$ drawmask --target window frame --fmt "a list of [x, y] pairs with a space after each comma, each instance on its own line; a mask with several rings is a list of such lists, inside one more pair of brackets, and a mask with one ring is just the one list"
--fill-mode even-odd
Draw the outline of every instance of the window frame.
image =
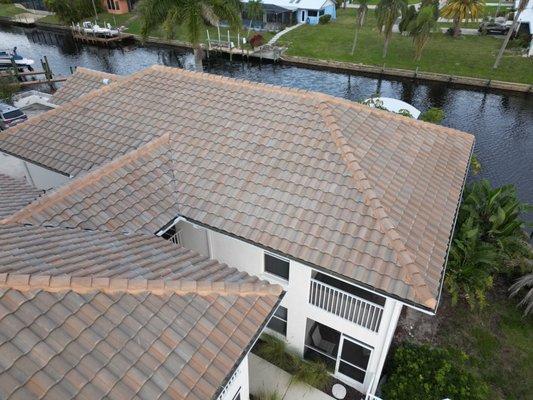
[[[275, 254], [265, 251], [263, 255], [263, 273], [264, 273], [275, 278], [276, 279], [283, 281], [284, 283], [288, 283], [290, 278], [290, 260], [284, 257], [279, 256]], [[267, 256], [273, 258], [277, 260], [282, 261], [287, 263], [287, 277], [283, 276], [267, 270]]]
[[[288, 310], [286, 307], [279, 305], [267, 324], [267, 328], [271, 330], [276, 333], [285, 337], [287, 336], [288, 318]], [[270, 324], [273, 319], [280, 321], [284, 324], [284, 332], [281, 332], [271, 327]], [[280, 316], [276, 315], [276, 314], [280, 309], [284, 309], [285, 311], [285, 319], [284, 319]]]

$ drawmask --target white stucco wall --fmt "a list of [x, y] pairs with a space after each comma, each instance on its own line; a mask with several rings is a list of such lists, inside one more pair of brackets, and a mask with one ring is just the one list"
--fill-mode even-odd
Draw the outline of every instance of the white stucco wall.
[[25, 179], [30, 184], [40, 189], [49, 190], [60, 186], [71, 179], [64, 175], [52, 171], [10, 155], [0, 152], [0, 173], [2, 173], [17, 179]]
[[356, 389], [363, 392], [367, 390], [373, 376], [378, 376], [374, 380], [373, 389], [375, 389], [395, 330], [402, 306], [400, 302], [390, 298], [386, 298], [379, 331], [374, 332], [312, 305], [309, 302], [309, 289], [313, 268], [290, 259], [290, 270], [288, 283], [282, 279], [264, 272], [264, 250], [256, 246], [220, 233], [211, 230], [207, 230], [210, 252], [210, 257], [271, 282], [279, 284], [283, 287], [286, 293], [281, 305], [288, 309], [287, 328], [286, 340], [291, 348], [299, 354], [303, 354], [306, 335], [306, 322], [310, 319], [333, 328], [342, 333], [368, 345], [373, 348], [363, 385], [351, 383]]

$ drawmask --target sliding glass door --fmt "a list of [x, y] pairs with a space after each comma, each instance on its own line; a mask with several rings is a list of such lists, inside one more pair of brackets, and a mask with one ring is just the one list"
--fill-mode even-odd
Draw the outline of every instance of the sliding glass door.
[[348, 337], [342, 336], [339, 354], [337, 361], [337, 373], [342, 375], [352, 380], [363, 384], [365, 379], [366, 372], [372, 349], [369, 347]]

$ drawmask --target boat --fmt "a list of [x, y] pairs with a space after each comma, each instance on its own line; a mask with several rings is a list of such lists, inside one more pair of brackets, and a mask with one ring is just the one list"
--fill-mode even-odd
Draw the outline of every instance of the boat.
[[113, 28], [111, 24], [107, 23], [104, 27], [99, 26], [97, 23], [93, 23], [89, 21], [85, 21], [80, 25], [79, 23], [72, 26], [73, 31], [82, 34], [89, 35], [106, 38], [118, 37], [125, 28], [123, 27], [117, 28]]
[[17, 53], [17, 46], [11, 50], [0, 50], [0, 69], [5, 69], [13, 67], [14, 62], [19, 69], [23, 69], [27, 68], [32, 71], [32, 65], [34, 64], [34, 60], [26, 58], [22, 56]]
[[363, 104], [367, 105], [373, 108], [377, 108], [382, 109], [416, 119], [421, 115], [421, 111], [416, 108], [410, 104], [406, 102], [397, 99], [385, 97], [371, 97], [371, 98], [364, 100]]

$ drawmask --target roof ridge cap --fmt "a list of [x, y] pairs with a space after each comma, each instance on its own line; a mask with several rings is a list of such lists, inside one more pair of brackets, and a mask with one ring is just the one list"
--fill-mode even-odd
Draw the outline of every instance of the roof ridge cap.
[[77, 66], [72, 76], [77, 72], [85, 73], [89, 75], [91, 75], [97, 77], [105, 76], [114, 77], [120, 80], [121, 78], [122, 80], [123, 76], [118, 74], [115, 74], [103, 71], [100, 71], [88, 68], [81, 66]]
[[317, 103], [317, 107], [332, 138], [348, 168], [358, 189], [362, 194], [365, 204], [369, 206], [372, 214], [378, 222], [380, 230], [389, 240], [393, 250], [397, 252], [398, 256], [398, 260], [405, 269], [405, 283], [412, 287], [415, 293], [427, 307], [433, 308], [436, 304], [436, 300], [429, 290], [426, 282], [422, 277], [419, 269], [414, 260], [413, 256], [407, 248], [398, 233], [391, 217], [389, 217], [375, 192], [372, 188], [370, 183], [358, 161], [356, 160], [353, 149], [344, 136], [333, 115], [331, 108], [326, 101], [321, 101]]
[[263, 296], [274, 295], [279, 296], [282, 292], [281, 286], [267, 283], [263, 281], [245, 283], [217, 281], [172, 280], [158, 279], [129, 278], [83, 277], [76, 277], [69, 275], [40, 275], [9, 273], [0, 273], [0, 288], [8, 288], [21, 291], [38, 290], [38, 289], [53, 292], [71, 290], [78, 293], [87, 293], [95, 290], [109, 293], [116, 292], [123, 292], [131, 294], [135, 294], [147, 292], [158, 295], [173, 294], [183, 295], [193, 293], [200, 295], [209, 295], [216, 294], [228, 296]]
[[73, 180], [44, 196], [40, 197], [20, 210], [9, 216], [0, 220], [0, 223], [20, 223], [22, 219], [31, 216], [33, 212], [42, 211], [50, 201], [54, 201], [64, 198], [69, 195], [93, 182], [97, 181], [106, 176], [106, 172], [113, 171], [146, 154], [155, 147], [167, 141], [170, 142], [170, 133], [166, 133], [153, 139], [140, 147], [129, 152], [94, 169], [87, 172], [87, 173], [77, 177]]

